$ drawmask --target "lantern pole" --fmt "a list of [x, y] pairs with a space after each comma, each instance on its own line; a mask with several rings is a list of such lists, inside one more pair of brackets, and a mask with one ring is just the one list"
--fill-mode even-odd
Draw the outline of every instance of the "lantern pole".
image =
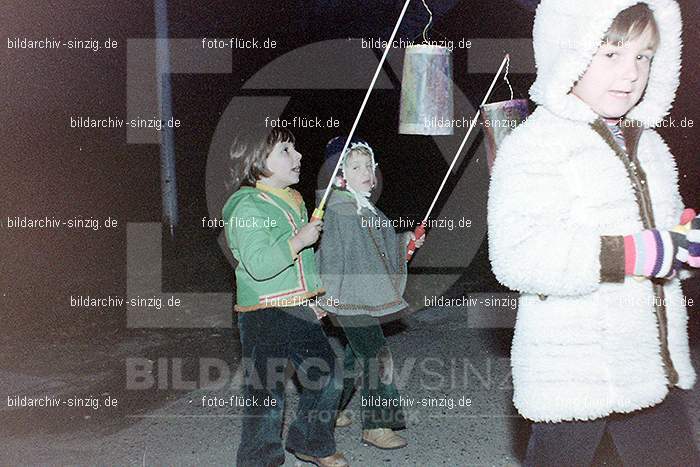
[[[457, 151], [448, 169], [436, 194], [425, 216], [414, 232], [415, 239], [422, 237], [425, 233], [425, 228], [429, 217], [444, 187], [446, 182], [458, 159], [469, 137], [475, 126], [477, 120], [481, 112], [481, 107], [485, 105], [488, 100], [493, 89], [504, 67], [509, 61], [509, 54], [506, 54], [496, 74], [493, 79], [489, 88], [475, 116], [471, 122], [470, 126]], [[410, 240], [407, 250], [407, 259], [410, 260], [415, 251], [415, 240]]]
[[311, 222], [322, 219], [324, 215], [324, 208], [335, 178], [337, 174], [346, 151], [353, 137], [357, 126], [376, 82], [398, 30], [402, 20], [407, 10], [410, 0], [406, 0], [397, 22], [388, 41], [384, 51], [366, 94], [353, 124], [349, 135], [341, 151], [340, 155], [320, 203], [318, 207], [314, 210], [311, 218]]

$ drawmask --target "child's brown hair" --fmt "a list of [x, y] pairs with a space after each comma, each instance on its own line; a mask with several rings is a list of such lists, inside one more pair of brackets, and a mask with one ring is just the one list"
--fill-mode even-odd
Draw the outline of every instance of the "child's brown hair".
[[603, 40], [604, 43], [621, 46], [627, 41], [632, 40], [638, 37], [649, 27], [653, 38], [652, 39], [651, 48], [656, 49], [660, 41], [660, 36], [657, 24], [654, 18], [653, 12], [646, 3], [639, 3], [622, 11], [616, 16], [611, 26], [607, 32]]
[[241, 186], [254, 186], [260, 177], [267, 177], [271, 175], [265, 168], [266, 158], [270, 155], [275, 145], [280, 142], [288, 142], [295, 143], [295, 138], [291, 131], [284, 128], [274, 128], [267, 133], [257, 131], [245, 132], [237, 135], [231, 146], [230, 153], [232, 164], [231, 172], [232, 180], [231, 187], [237, 188]]

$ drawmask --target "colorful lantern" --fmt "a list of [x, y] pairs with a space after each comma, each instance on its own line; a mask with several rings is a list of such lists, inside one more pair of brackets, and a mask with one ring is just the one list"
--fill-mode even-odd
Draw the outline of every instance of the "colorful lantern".
[[487, 159], [489, 172], [491, 171], [496, 155], [497, 150], [503, 140], [512, 130], [526, 119], [529, 115], [528, 102], [526, 99], [513, 99], [510, 100], [486, 104], [481, 107], [481, 117], [485, 134], [487, 150]]
[[452, 58], [450, 49], [446, 47], [422, 44], [406, 47], [403, 69], [399, 126], [399, 133], [404, 134], [433, 135], [452, 135], [454, 131], [453, 124], [453, 95]]

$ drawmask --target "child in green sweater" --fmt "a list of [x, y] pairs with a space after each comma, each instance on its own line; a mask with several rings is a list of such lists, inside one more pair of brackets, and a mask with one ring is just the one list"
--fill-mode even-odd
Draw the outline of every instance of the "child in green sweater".
[[335, 356], [308, 300], [323, 291], [316, 269], [312, 246], [317, 240], [323, 223], [319, 221], [309, 223], [306, 209], [300, 194], [289, 187], [299, 181], [301, 155], [294, 147], [295, 137], [285, 129], [273, 129], [266, 136], [258, 133], [238, 135], [231, 149], [234, 183], [243, 186], [229, 198], [223, 209], [227, 242], [238, 264], [235, 271], [237, 295], [236, 303], [243, 361], [247, 364], [243, 391], [246, 398], [252, 401], [276, 400], [274, 406], [246, 405], [241, 440], [237, 455], [237, 466], [266, 466], [283, 464], [285, 458], [281, 442], [284, 400], [284, 378], [278, 377], [289, 359], [293, 363], [302, 386], [297, 416], [287, 432], [286, 449], [302, 460], [321, 466], [343, 467], [349, 464], [336, 449], [333, 430], [340, 394], [334, 376]]

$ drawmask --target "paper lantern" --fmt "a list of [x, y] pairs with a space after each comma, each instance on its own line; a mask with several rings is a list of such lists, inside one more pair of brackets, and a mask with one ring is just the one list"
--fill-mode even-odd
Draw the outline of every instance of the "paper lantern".
[[406, 47], [403, 68], [400, 109], [399, 128], [399, 133], [404, 134], [433, 135], [452, 135], [454, 131], [453, 116], [453, 88], [451, 51], [446, 47], [427, 45], [414, 45]]
[[489, 172], [491, 171], [496, 155], [497, 150], [503, 140], [510, 132], [527, 118], [529, 114], [528, 103], [527, 99], [515, 99], [511, 100], [487, 104], [481, 107], [481, 118], [483, 121], [487, 150], [487, 159]]

